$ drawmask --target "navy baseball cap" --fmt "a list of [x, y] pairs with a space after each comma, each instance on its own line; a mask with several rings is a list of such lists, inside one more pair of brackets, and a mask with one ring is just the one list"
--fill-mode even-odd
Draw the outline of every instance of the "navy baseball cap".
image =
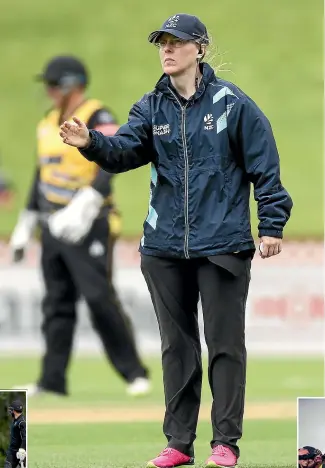
[[167, 33], [171, 34], [176, 37], [185, 40], [192, 40], [198, 42], [202, 44], [209, 44], [209, 39], [206, 27], [196, 16], [185, 14], [180, 13], [172, 16], [165, 21], [161, 29], [155, 31], [150, 34], [148, 38], [149, 42], [156, 43], [159, 38], [163, 33]]

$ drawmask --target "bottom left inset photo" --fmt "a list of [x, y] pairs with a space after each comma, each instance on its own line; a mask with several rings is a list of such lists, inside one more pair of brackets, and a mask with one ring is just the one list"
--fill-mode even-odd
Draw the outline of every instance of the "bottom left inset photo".
[[13, 391], [7, 390], [0, 390], [0, 467], [8, 468], [27, 467], [27, 410], [26, 406], [27, 404], [26, 391], [22, 390]]

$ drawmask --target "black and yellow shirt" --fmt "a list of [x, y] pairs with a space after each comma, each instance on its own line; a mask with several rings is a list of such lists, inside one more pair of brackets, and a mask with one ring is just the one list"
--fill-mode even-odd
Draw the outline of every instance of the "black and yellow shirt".
[[[94, 163], [88, 161], [82, 157], [77, 149], [63, 143], [59, 133], [59, 110], [53, 109], [40, 121], [37, 130], [37, 150], [38, 162], [34, 181], [27, 205], [27, 209], [39, 211], [43, 213], [52, 213], [57, 209], [68, 204], [79, 189], [86, 186], [91, 186], [104, 196], [107, 206], [113, 206], [111, 182], [112, 175], [102, 170]], [[108, 135], [113, 135], [118, 127], [116, 120], [109, 110], [105, 108], [100, 101], [93, 99], [88, 99], [74, 111], [74, 115], [87, 124], [88, 128], [97, 129]]]

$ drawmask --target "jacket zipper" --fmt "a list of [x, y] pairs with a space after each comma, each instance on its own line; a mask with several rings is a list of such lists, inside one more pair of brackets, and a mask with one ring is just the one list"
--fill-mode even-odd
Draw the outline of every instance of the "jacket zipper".
[[185, 167], [184, 171], [185, 179], [185, 185], [184, 208], [185, 226], [184, 249], [184, 254], [186, 259], [190, 259], [188, 247], [189, 239], [189, 231], [188, 208], [188, 181], [189, 165], [187, 148], [186, 139], [186, 129], [185, 124], [186, 110], [188, 102], [183, 106], [173, 91], [169, 88], [168, 88], [175, 98], [181, 108], [182, 114], [182, 120], [181, 124], [182, 132], [182, 141], [184, 153], [184, 159]]

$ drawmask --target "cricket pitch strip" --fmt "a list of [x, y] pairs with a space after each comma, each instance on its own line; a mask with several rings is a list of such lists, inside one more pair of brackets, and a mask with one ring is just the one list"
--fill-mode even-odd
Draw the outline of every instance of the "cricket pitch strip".
[[[79, 407], [81, 408], [60, 408], [38, 409], [29, 409], [28, 414], [28, 424], [61, 424], [84, 423], [91, 423], [146, 422], [162, 422], [164, 415], [164, 407], [147, 405], [140, 407], [128, 407], [126, 406], [102, 408], [100, 412], [95, 408]], [[265, 403], [246, 403], [244, 420], [287, 420], [296, 418], [296, 404], [292, 402], [273, 402]], [[209, 421], [211, 409], [209, 405], [202, 405], [199, 418], [200, 421]]]

